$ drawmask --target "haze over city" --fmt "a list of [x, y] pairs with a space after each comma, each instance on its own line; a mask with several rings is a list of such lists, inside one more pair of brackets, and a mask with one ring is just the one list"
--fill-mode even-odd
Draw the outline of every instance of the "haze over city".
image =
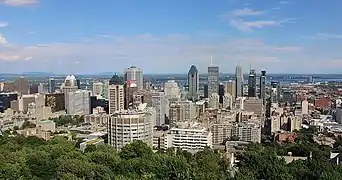
[[85, 1], [81, 0], [66, 1], [56, 0], [0, 0], [0, 72], [7, 73], [38, 72], [49, 72], [65, 74], [72, 73], [78, 74], [83, 73], [120, 72], [128, 66], [136, 65], [143, 69], [145, 73], [185, 73], [192, 64], [196, 65], [200, 73], [205, 73], [212, 55], [214, 64], [220, 65], [220, 72], [233, 73], [236, 64], [241, 63], [246, 71], [250, 65], [259, 71], [264, 68], [270, 73], [339, 73], [341, 68], [342, 27], [336, 25], [341, 23], [341, 17], [339, 13], [342, 2], [337, 0], [326, 1], [316, 0], [307, 1], [235, 0], [200, 1], [196, 0], [180, 1], [134, 0], [130, 1], [92, 0]]

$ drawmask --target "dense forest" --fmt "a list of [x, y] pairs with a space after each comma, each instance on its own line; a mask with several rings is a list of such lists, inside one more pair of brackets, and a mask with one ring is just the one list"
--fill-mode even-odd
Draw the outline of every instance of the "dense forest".
[[[319, 145], [313, 142], [312, 136], [311, 132], [300, 132], [298, 137], [295, 143], [286, 143], [282, 145], [278, 145], [273, 143], [263, 144], [251, 144], [246, 151], [236, 155], [240, 161], [238, 165], [238, 170], [229, 168], [229, 160], [221, 156], [219, 152], [210, 149], [206, 149], [193, 155], [185, 151], [170, 149], [166, 152], [158, 152], [154, 153], [147, 145], [139, 141], [136, 141], [126, 146], [119, 152], [112, 148], [107, 146], [89, 146], [84, 153], [78, 150], [75, 143], [68, 140], [62, 137], [56, 137], [48, 142], [34, 137], [27, 138], [20, 136], [13, 137], [7, 134], [0, 138], [0, 179], [16, 180], [61, 179], [69, 180], [86, 179], [124, 180], [127, 179], [183, 179], [201, 180], [216, 179], [223, 180], [227, 179], [242, 180], [252, 180], [256, 179], [275, 180], [313, 180], [317, 179], [322, 180], [333, 180], [342, 179], [342, 167], [329, 162], [329, 154], [333, 149], [329, 147]], [[278, 158], [277, 155], [284, 155], [290, 151], [295, 155], [310, 156], [311, 153], [313, 157], [306, 160], [299, 160], [289, 164], [285, 163], [284, 159]], [[341, 140], [335, 143], [335, 150], [341, 149]]]

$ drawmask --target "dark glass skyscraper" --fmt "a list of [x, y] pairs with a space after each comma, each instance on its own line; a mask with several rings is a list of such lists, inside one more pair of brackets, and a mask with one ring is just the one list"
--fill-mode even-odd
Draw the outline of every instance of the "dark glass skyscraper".
[[259, 98], [263, 100], [263, 104], [267, 103], [266, 102], [266, 71], [261, 71], [260, 82], [260, 93]]
[[188, 73], [188, 87], [189, 85], [188, 99], [195, 101], [198, 97], [199, 85], [199, 76], [198, 71], [196, 67], [197, 66], [192, 65]]
[[256, 74], [254, 69], [251, 69], [250, 72], [248, 80], [248, 97], [256, 97]]
[[49, 88], [48, 89], [49, 93], [54, 93], [56, 89], [56, 84], [55, 79], [51, 78], [49, 80], [48, 86]]

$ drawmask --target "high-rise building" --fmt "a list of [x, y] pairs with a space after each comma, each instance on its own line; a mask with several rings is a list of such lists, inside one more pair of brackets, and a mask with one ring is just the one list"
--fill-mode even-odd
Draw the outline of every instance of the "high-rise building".
[[165, 123], [165, 116], [168, 116], [169, 112], [169, 102], [164, 93], [162, 92], [154, 92], [156, 93], [152, 93], [152, 107], [154, 107], [156, 111], [156, 121], [155, 125], [158, 126], [164, 125]]
[[209, 98], [212, 94], [216, 93], [217, 95], [219, 92], [219, 67], [217, 66], [215, 66], [211, 64], [208, 68], [208, 94]]
[[220, 105], [219, 100], [219, 95], [217, 93], [213, 93], [209, 98], [209, 108], [215, 109], [219, 109], [219, 103]]
[[31, 84], [29, 90], [30, 94], [34, 94], [38, 93], [38, 86], [40, 85], [36, 84]]
[[27, 78], [21, 77], [17, 79], [14, 82], [14, 87], [17, 92], [21, 95], [24, 95], [29, 93], [29, 84]]
[[251, 69], [250, 72], [248, 80], [248, 97], [256, 97], [256, 74], [254, 69]]
[[223, 98], [225, 94], [225, 87], [221, 82], [219, 85], [219, 93], [218, 91], [219, 99], [219, 103], [222, 104], [223, 102]]
[[266, 71], [261, 71], [260, 82], [260, 97], [259, 95], [260, 99], [264, 100], [263, 101], [264, 106], [266, 102]]
[[229, 80], [229, 81], [225, 83], [225, 93], [227, 93], [231, 95], [234, 101], [236, 98], [236, 81], [234, 80]]
[[45, 94], [45, 106], [50, 107], [51, 107], [51, 110], [54, 114], [54, 112], [63, 111], [66, 109], [65, 106], [65, 97], [64, 93], [48, 93], [50, 94]]
[[[135, 106], [134, 101], [134, 96], [139, 90], [137, 84], [133, 83], [135, 82], [129, 81], [124, 84], [124, 86], [125, 104], [124, 108], [127, 109], [130, 107], [134, 107]], [[140, 104], [139, 102], [138, 106]]]
[[81, 84], [80, 79], [76, 79], [76, 85], [78, 89], [81, 89]]
[[209, 97], [208, 92], [208, 84], [205, 84], [204, 87], [204, 92], [203, 90], [204, 95], [203, 93], [204, 97], [204, 98], [208, 98]]
[[93, 114], [94, 113], [94, 109], [101, 108], [102, 108], [104, 112], [108, 114], [109, 112], [109, 105], [108, 100], [97, 96], [91, 96], [90, 99], [90, 114]]
[[280, 88], [280, 83], [278, 82], [272, 81], [271, 84], [271, 93], [270, 98], [271, 96], [271, 102], [274, 103], [278, 103], [280, 100], [280, 93], [281, 95]]
[[173, 80], [168, 80], [164, 85], [164, 92], [165, 94], [168, 99], [176, 98], [180, 98], [180, 90], [177, 82]]
[[235, 98], [240, 97], [244, 96], [243, 95], [243, 85], [244, 80], [242, 67], [241, 65], [237, 65], [236, 67], [235, 76], [235, 83], [236, 87], [235, 89], [236, 91]]
[[225, 108], [229, 109], [233, 108], [233, 98], [231, 94], [227, 93], [226, 93], [223, 98], [223, 108]]
[[135, 140], [139, 140], [143, 142], [152, 147], [153, 137], [153, 122], [155, 122], [155, 114], [151, 111], [147, 110], [148, 108], [143, 109], [139, 109], [138, 111], [132, 111], [126, 110], [114, 113], [111, 117], [108, 122], [108, 129], [107, 127], [108, 135], [108, 144], [113, 147], [117, 149], [121, 149], [121, 148]]
[[74, 75], [68, 75], [64, 81], [64, 82], [61, 86], [62, 92], [64, 93], [65, 99], [65, 107], [66, 107], [70, 106], [68, 104], [68, 98], [69, 92], [73, 92], [77, 91], [78, 87], [77, 86], [76, 79]]
[[192, 100], [196, 100], [198, 98], [199, 86], [199, 76], [198, 71], [196, 67], [197, 66], [192, 65], [188, 73], [188, 84], [189, 88], [188, 99]]
[[112, 114], [113, 114], [118, 111], [124, 110], [124, 103], [125, 105], [124, 98], [125, 98], [124, 93], [124, 82], [123, 78], [116, 74], [114, 74], [110, 80], [109, 83], [108, 93], [109, 105], [109, 113]]
[[67, 95], [67, 102], [66, 100], [67, 107], [66, 105], [67, 113], [68, 114], [77, 115], [81, 115], [90, 114], [90, 96], [91, 92], [86, 90], [76, 90], [78, 91], [70, 92], [69, 93], [68, 97]]
[[48, 82], [48, 92], [50, 93], [54, 93], [56, 89], [56, 83], [54, 78], [50, 78]]
[[101, 95], [103, 90], [103, 86], [104, 86], [102, 82], [94, 82], [92, 86], [92, 92], [94, 96], [99, 96]]
[[10, 102], [18, 99], [18, 94], [16, 93], [0, 93], [0, 113], [3, 113], [6, 109], [10, 108]]
[[129, 67], [129, 68], [125, 70], [125, 80], [126, 82], [135, 83], [137, 85], [138, 89], [138, 90], [142, 90], [144, 85], [143, 82], [143, 70], [135, 66], [133, 66]]

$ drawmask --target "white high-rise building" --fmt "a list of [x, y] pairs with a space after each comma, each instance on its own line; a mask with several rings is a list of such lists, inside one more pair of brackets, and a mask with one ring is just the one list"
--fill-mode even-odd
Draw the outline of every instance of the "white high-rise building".
[[189, 128], [171, 128], [170, 132], [167, 135], [163, 143], [164, 143], [164, 147], [168, 148], [173, 147], [192, 152], [196, 152], [202, 150], [206, 147], [212, 147], [212, 133], [205, 128], [195, 128], [191, 127]]
[[171, 80], [167, 81], [164, 85], [164, 92], [167, 98], [169, 99], [176, 98], [180, 98], [180, 89], [177, 83], [173, 80]]
[[109, 113], [112, 114], [118, 111], [124, 110], [124, 82], [122, 78], [116, 74], [110, 79], [109, 84], [108, 90], [109, 108]]
[[308, 115], [309, 113], [309, 104], [307, 100], [302, 101], [302, 105], [301, 103], [302, 109], [302, 115]]
[[161, 126], [161, 125], [165, 124], [165, 116], [168, 116], [169, 114], [169, 102], [164, 93], [162, 92], [156, 92], [151, 94], [152, 98], [152, 107], [154, 107], [156, 111], [156, 121], [155, 125], [157, 126]]
[[129, 68], [125, 70], [125, 78], [126, 82], [129, 82], [129, 84], [133, 83], [137, 85], [138, 89], [138, 90], [142, 90], [143, 88], [143, 70], [135, 66], [133, 66], [129, 67]]
[[69, 93], [69, 92], [73, 92], [77, 91], [78, 87], [77, 86], [77, 81], [74, 75], [68, 75], [65, 80], [63, 84], [61, 85], [61, 89], [64, 94], [65, 98], [65, 107], [66, 107], [70, 106], [68, 104], [68, 99], [67, 101]]
[[102, 94], [103, 90], [103, 86], [104, 86], [102, 82], [94, 82], [92, 86], [92, 92], [94, 96], [100, 96]]
[[213, 93], [209, 98], [209, 108], [215, 109], [219, 109], [219, 95], [217, 93]]
[[67, 98], [66, 104], [68, 104], [68, 106], [66, 106], [67, 112], [67, 114], [76, 115], [82, 115], [89, 114], [90, 112], [90, 98], [91, 92], [86, 90], [78, 90], [74, 92], [69, 92]]
[[146, 109], [146, 104], [144, 104], [145, 107], [139, 107], [139, 109], [134, 111], [126, 110], [114, 113], [109, 120], [107, 129], [108, 133], [108, 144], [117, 149], [121, 149], [121, 148], [135, 140], [140, 140], [152, 147], [153, 139], [153, 122], [155, 122], [155, 114], [151, 113], [153, 111], [149, 111], [147, 107]]
[[233, 108], [233, 98], [231, 94], [227, 93], [226, 93], [223, 98], [223, 108], [229, 108], [229, 109]]

